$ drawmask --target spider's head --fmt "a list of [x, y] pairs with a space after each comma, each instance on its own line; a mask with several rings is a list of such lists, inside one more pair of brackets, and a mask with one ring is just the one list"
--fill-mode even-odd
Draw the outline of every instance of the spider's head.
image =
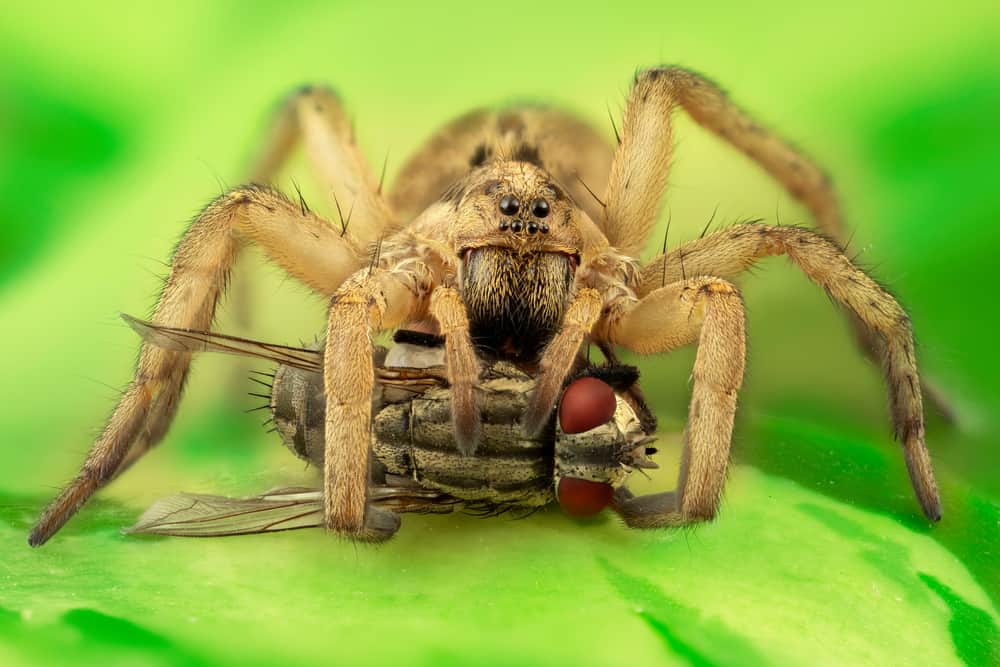
[[578, 261], [583, 243], [579, 222], [581, 212], [566, 192], [544, 169], [529, 162], [496, 160], [471, 171], [469, 175], [446, 193], [445, 198], [453, 202], [457, 216], [453, 240], [455, 250], [464, 258], [467, 253], [483, 247], [505, 248], [520, 253], [559, 253]]
[[572, 297], [576, 272], [583, 249], [580, 219], [585, 215], [544, 169], [528, 162], [498, 160], [476, 168], [445, 195], [445, 203], [454, 206], [454, 223], [448, 232], [452, 246], [461, 260], [458, 280], [470, 321], [470, 333], [481, 350], [505, 358], [528, 360], [535, 358], [561, 324], [565, 308]]

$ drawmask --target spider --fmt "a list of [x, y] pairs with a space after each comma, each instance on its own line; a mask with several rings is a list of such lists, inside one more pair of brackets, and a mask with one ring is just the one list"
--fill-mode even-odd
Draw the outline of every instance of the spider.
[[[714, 518], [723, 491], [737, 399], [745, 364], [744, 305], [731, 279], [765, 256], [785, 255], [850, 314], [869, 353], [882, 361], [894, 428], [923, 514], [936, 522], [942, 511], [924, 436], [923, 402], [909, 318], [894, 297], [850, 260], [835, 239], [844, 237], [840, 209], [828, 177], [812, 162], [736, 107], [714, 83], [684, 68], [662, 67], [636, 73], [614, 147], [583, 121], [554, 108], [520, 107], [470, 113], [441, 128], [403, 167], [392, 190], [384, 193], [354, 141], [351, 125], [338, 98], [327, 89], [307, 87], [291, 97], [279, 115], [253, 173], [253, 183], [219, 196], [198, 215], [178, 243], [152, 320], [159, 325], [207, 331], [240, 248], [252, 241], [289, 274], [330, 298], [323, 363], [325, 395], [324, 525], [342, 535], [361, 540], [380, 539], [368, 498], [373, 380], [372, 336], [381, 330], [418, 325], [444, 337], [455, 440], [463, 453], [474, 456], [480, 434], [477, 388], [481, 357], [510, 360], [537, 373], [537, 383], [521, 424], [532, 435], [548, 425], [556, 400], [583, 344], [593, 342], [613, 357], [616, 346], [647, 355], [698, 345], [677, 491], [621, 500], [620, 512], [629, 526], [679, 526]], [[801, 227], [746, 223], [722, 229], [641, 263], [637, 259], [654, 226], [667, 181], [672, 150], [671, 114], [678, 107], [758, 163], [813, 212], [822, 234]], [[191, 352], [166, 350], [144, 343], [134, 376], [78, 474], [45, 511], [28, 539], [33, 546], [45, 542], [89, 497], [162, 439], [171, 421], [190, 365]], [[332, 188], [338, 209], [353, 197], [352, 214], [338, 226], [267, 185], [300, 140], [321, 179]]]

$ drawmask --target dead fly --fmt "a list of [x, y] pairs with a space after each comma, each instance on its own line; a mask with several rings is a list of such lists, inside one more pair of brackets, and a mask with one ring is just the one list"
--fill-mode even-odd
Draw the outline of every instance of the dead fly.
[[[383, 540], [392, 536], [400, 526], [399, 512], [445, 513], [460, 509], [479, 514], [528, 514], [556, 500], [573, 516], [589, 516], [632, 496], [624, 485], [632, 469], [657, 467], [649, 458], [655, 421], [636, 390], [636, 369], [622, 365], [598, 366], [581, 365], [560, 398], [557, 419], [538, 435], [525, 435], [520, 423], [536, 380], [508, 362], [498, 361], [486, 367], [480, 381], [482, 432], [479, 448], [473, 457], [459, 451], [451, 424], [452, 396], [444, 363], [443, 341], [437, 336], [401, 330], [392, 349], [375, 348], [376, 390], [372, 406], [372, 437], [369, 539]], [[128, 319], [147, 341], [168, 349], [190, 352], [208, 350], [244, 354], [277, 361], [268, 405], [276, 429], [287, 447], [297, 456], [323, 470], [325, 434], [325, 406], [321, 351], [272, 345], [216, 334], [172, 329]], [[246, 534], [323, 525], [323, 495], [320, 489], [279, 489], [248, 499], [182, 493], [156, 502], [129, 532], [195, 536]]]

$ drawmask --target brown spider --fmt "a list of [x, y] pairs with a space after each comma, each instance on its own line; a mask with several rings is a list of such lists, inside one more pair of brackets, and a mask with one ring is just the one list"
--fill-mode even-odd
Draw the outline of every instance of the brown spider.
[[[339, 201], [353, 200], [353, 224], [340, 228], [267, 186], [247, 184], [217, 198], [195, 219], [179, 243], [153, 319], [156, 324], [195, 330], [208, 330], [232, 265], [243, 243], [253, 241], [289, 273], [331, 299], [323, 360], [327, 402], [324, 469], [324, 514], [326, 527], [358, 539], [379, 539], [377, 509], [368, 502], [373, 377], [372, 334], [409, 323], [431, 323], [444, 338], [456, 441], [465, 454], [474, 454], [481, 427], [476, 388], [480, 367], [477, 354], [508, 359], [537, 371], [539, 382], [521, 424], [531, 434], [544, 427], [582, 344], [589, 339], [611, 353], [616, 345], [647, 355], [697, 342], [693, 387], [677, 491], [621, 500], [621, 512], [630, 526], [647, 527], [681, 525], [713, 518], [725, 481], [737, 397], [745, 362], [744, 306], [739, 291], [728, 281], [764, 256], [784, 254], [853, 316], [870, 353], [879, 357], [885, 372], [894, 427], [922, 510], [932, 520], [940, 519], [940, 502], [924, 438], [922, 399], [909, 318], [893, 297], [847, 258], [835, 239], [842, 238], [841, 213], [828, 178], [817, 166], [744, 114], [711, 82], [683, 68], [658, 68], [638, 73], [629, 96], [617, 146], [612, 150], [593, 129], [561, 111], [523, 107], [470, 113], [443, 128], [404, 166], [392, 191], [385, 196], [354, 142], [350, 123], [334, 94], [307, 87], [289, 101], [266, 144], [253, 180], [268, 183], [298, 140]], [[752, 224], [732, 226], [683, 245], [640, 266], [637, 258], [654, 225], [667, 180], [672, 148], [671, 116], [676, 106], [758, 162], [811, 210], [826, 236], [798, 227]], [[95, 492], [163, 438], [175, 411], [190, 362], [191, 352], [166, 350], [144, 343], [135, 375], [75, 480], [48, 507], [28, 539], [33, 546], [45, 542]], [[601, 201], [587, 186], [607, 193]]]

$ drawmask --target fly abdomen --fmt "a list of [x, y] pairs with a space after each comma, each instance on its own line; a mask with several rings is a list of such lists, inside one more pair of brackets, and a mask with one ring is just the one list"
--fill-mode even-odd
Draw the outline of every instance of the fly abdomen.
[[482, 434], [475, 456], [459, 454], [453, 435], [450, 391], [445, 388], [427, 391], [418, 398], [385, 407], [376, 414], [373, 423], [373, 445], [375, 456], [392, 473], [411, 477], [426, 487], [437, 489], [465, 500], [526, 506], [540, 506], [552, 501], [553, 450], [550, 438], [531, 439], [524, 437], [518, 420], [524, 409], [527, 386], [507, 379], [487, 379], [481, 384]]
[[323, 379], [321, 374], [279, 364], [273, 381], [270, 405], [275, 427], [284, 442], [295, 455], [322, 468], [325, 446], [325, 396], [323, 390]]

